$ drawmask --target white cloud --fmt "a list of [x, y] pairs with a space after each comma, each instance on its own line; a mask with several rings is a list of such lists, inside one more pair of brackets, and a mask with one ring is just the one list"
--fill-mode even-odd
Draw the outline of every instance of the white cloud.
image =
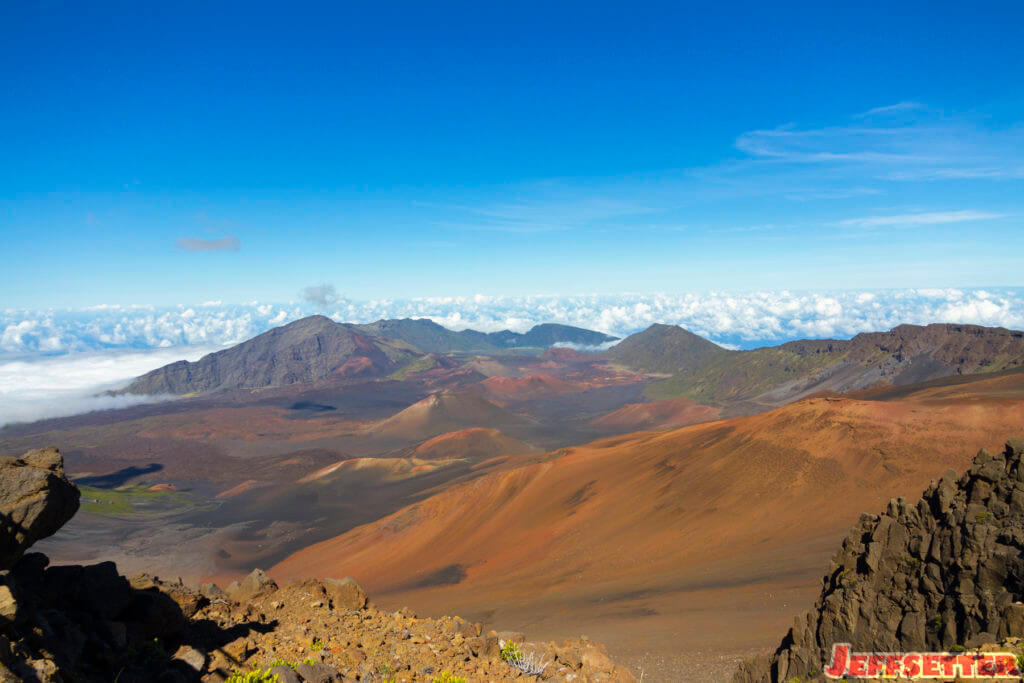
[[142, 351], [115, 351], [80, 353], [60, 356], [38, 357], [0, 362], [0, 427], [10, 423], [23, 422], [165, 400], [171, 397], [143, 396], [101, 396], [96, 394], [107, 390], [118, 388], [134, 377], [177, 360], [195, 360], [219, 347], [195, 346], [182, 348], [164, 348]]
[[[502, 297], [475, 295], [361, 302], [342, 300], [329, 308], [330, 316], [337, 321], [368, 322], [382, 318], [427, 318], [453, 329], [525, 331], [537, 323], [556, 322], [597, 330], [622, 337], [656, 323], [678, 324], [729, 348], [748, 348], [806, 337], [847, 338], [860, 332], [886, 330], [900, 324], [966, 323], [1024, 329], [1024, 288], [992, 289], [946, 288], [823, 292], [776, 291], [649, 294]], [[256, 304], [161, 308], [111, 307], [66, 311], [31, 311], [8, 309], [0, 314], [0, 355], [0, 424], [51, 417], [156, 400], [152, 397], [96, 397], [97, 392], [115, 387], [147, 371], [180, 359], [195, 360], [207, 353], [241, 341], [274, 327], [320, 311], [315, 305]]]
[[[363, 301], [340, 300], [325, 311], [334, 321], [367, 322], [383, 318], [428, 318], [453, 330], [472, 329], [488, 332], [510, 329], [522, 332], [539, 323], [554, 321], [623, 336], [657, 322], [677, 324], [718, 341], [749, 346], [808, 336], [850, 336], [859, 332], [888, 329], [902, 323], [958, 322], [1024, 328], [1024, 289], [949, 289], [855, 290], [832, 292], [804, 292], [778, 291], [665, 294], [490, 296], [475, 295]], [[115, 349], [153, 349], [162, 347], [214, 347], [237, 343], [274, 327], [323, 310], [309, 303], [284, 305], [255, 304], [157, 309], [137, 308], [66, 311], [7, 310], [0, 314], [0, 355], [29, 358]]]

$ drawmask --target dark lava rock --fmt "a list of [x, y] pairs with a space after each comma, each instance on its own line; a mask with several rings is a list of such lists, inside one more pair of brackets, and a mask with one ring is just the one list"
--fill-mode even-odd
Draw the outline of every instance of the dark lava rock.
[[1024, 636], [1024, 439], [1010, 440], [1001, 454], [993, 455], [981, 450], [968, 471], [958, 478], [952, 470], [930, 485], [916, 504], [894, 498], [882, 515], [863, 515], [831, 562], [814, 609], [797, 617], [794, 625], [771, 657], [765, 656], [741, 666], [734, 680], [740, 683], [815, 678], [829, 660], [833, 643], [850, 643], [856, 651], [948, 651], [955, 646], [972, 647], [999, 639]]

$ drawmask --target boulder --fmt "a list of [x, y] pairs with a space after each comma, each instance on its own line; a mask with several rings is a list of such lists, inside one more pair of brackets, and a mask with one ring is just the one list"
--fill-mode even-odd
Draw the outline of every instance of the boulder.
[[296, 667], [296, 672], [301, 678], [304, 683], [333, 683], [334, 681], [341, 680], [341, 678], [337, 671], [326, 665], [319, 663], [302, 663]]
[[331, 600], [333, 608], [337, 610], [347, 610], [351, 611], [363, 609], [367, 604], [367, 595], [358, 583], [349, 577], [340, 580], [329, 578], [324, 579], [324, 586]]
[[65, 477], [62, 455], [53, 447], [28, 452], [20, 458], [0, 458], [0, 569], [10, 569], [33, 543], [53, 534], [72, 518], [79, 508], [79, 490]]
[[269, 594], [277, 590], [278, 586], [262, 569], [256, 568], [239, 584], [233, 582], [228, 589], [228, 594], [231, 599], [240, 602], [246, 602]]

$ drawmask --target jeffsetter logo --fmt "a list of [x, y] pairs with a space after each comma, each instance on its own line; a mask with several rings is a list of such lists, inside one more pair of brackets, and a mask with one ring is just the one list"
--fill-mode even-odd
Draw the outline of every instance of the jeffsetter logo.
[[833, 644], [831, 661], [823, 673], [831, 679], [854, 678], [952, 679], [958, 677], [962, 679], [981, 678], [1011, 679], [1020, 680], [1021, 674], [1014, 654], [1002, 652], [961, 652], [957, 653], [929, 652], [884, 653], [876, 652], [852, 652], [849, 643]]

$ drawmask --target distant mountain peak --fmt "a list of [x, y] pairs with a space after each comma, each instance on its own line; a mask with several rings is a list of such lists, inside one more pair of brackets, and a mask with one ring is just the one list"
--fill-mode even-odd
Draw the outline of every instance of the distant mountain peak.
[[672, 373], [684, 368], [697, 366], [716, 356], [729, 353], [726, 349], [677, 325], [655, 323], [642, 331], [631, 335], [611, 348], [605, 353], [606, 357], [632, 368], [651, 372]]

